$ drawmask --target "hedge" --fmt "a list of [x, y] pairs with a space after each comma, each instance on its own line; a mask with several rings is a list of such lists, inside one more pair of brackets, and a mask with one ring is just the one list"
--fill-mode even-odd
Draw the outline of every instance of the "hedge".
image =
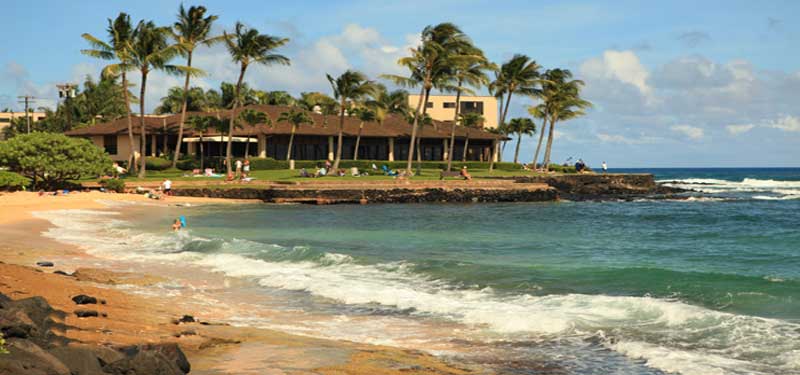
[[156, 171], [162, 171], [167, 169], [171, 167], [172, 161], [163, 158], [153, 157], [147, 157], [146, 160], [146, 169]]
[[125, 182], [120, 179], [105, 179], [99, 181], [99, 184], [103, 186], [108, 190], [113, 191], [119, 193], [123, 193], [125, 190]]
[[0, 171], [0, 190], [8, 190], [13, 191], [21, 189], [28, 185], [30, 183], [30, 179], [13, 172], [5, 171]]

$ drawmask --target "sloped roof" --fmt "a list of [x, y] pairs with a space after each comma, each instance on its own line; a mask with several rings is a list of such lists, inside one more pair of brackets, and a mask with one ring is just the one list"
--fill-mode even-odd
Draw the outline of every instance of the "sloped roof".
[[[263, 124], [257, 124], [253, 126], [246, 125], [241, 128], [234, 129], [234, 136], [241, 136], [262, 134], [271, 135], [286, 135], [291, 134], [291, 124], [287, 122], [278, 122], [281, 113], [291, 109], [287, 106], [265, 105], [249, 105], [238, 110], [250, 109], [263, 112], [272, 120], [271, 125]], [[362, 137], [411, 137], [412, 125], [407, 122], [403, 116], [389, 114], [382, 124], [375, 122], [368, 122], [363, 124]], [[303, 124], [297, 128], [295, 135], [318, 136], [337, 136], [340, 118], [334, 115], [326, 116], [318, 113], [308, 112], [313, 121], [313, 125]], [[84, 136], [122, 134], [127, 132], [127, 118], [124, 117], [116, 120], [70, 131], [65, 134], [72, 136]], [[165, 130], [170, 133], [176, 132], [179, 125], [180, 118], [179, 114], [160, 116], [144, 116], [148, 132], [162, 134]], [[449, 138], [452, 122], [446, 122], [434, 121], [434, 125], [424, 125], [419, 136], [426, 139], [442, 139]], [[482, 130], [457, 127], [456, 132], [456, 137], [463, 138], [468, 134], [470, 139], [482, 139], [486, 140], [503, 139], [503, 136], [490, 133]], [[357, 136], [361, 122], [357, 118], [346, 116], [344, 120], [343, 132], [345, 136]], [[218, 112], [193, 112], [187, 113], [187, 118], [191, 116], [219, 116], [226, 119], [230, 117], [231, 109]], [[140, 134], [139, 116], [133, 116], [133, 122], [134, 134]], [[185, 136], [194, 136], [198, 134], [187, 127], [184, 131]], [[217, 133], [212, 130], [204, 133], [211, 136]]]

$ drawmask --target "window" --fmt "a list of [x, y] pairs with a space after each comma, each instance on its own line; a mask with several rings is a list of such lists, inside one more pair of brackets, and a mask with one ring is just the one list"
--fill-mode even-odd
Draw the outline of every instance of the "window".
[[0, 118], [0, 123], [10, 123], [11, 121], [11, 119], [9, 118]]
[[459, 103], [461, 104], [460, 113], [478, 113], [482, 115], [484, 114], [483, 102], [473, 101], [466, 101]]
[[103, 137], [103, 141], [104, 149], [108, 154], [112, 155], [116, 155], [118, 152], [117, 139], [117, 135], [106, 135]]
[[444, 102], [443, 105], [444, 108], [455, 108], [455, 102]]
[[432, 108], [434, 107], [434, 103], [432, 102], [427, 102], [426, 105], [427, 108]]

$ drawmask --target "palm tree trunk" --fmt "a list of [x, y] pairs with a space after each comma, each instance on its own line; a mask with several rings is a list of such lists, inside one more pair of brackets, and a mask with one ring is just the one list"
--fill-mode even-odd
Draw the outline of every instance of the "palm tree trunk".
[[[422, 131], [421, 131], [418, 138], [417, 136], [417, 146], [416, 144], [417, 152], [417, 160], [416, 175], [421, 175], [422, 153], [421, 147]], [[422, 122], [418, 124], [421, 130], [424, 129], [424, 121], [426, 117], [427, 111], [428, 106], [427, 105], [429, 98], [429, 94], [431, 90], [429, 87], [425, 92], [425, 100], [424, 98], [425, 105], [424, 105], [421, 117]]]
[[546, 150], [544, 158], [545, 158], [544, 166], [546, 169], [544, 170], [549, 170], [551, 151], [554, 134], [555, 125], [557, 121], [557, 117], [555, 115], [550, 122], [550, 126]]
[[251, 134], [248, 134], [247, 137], [247, 141], [245, 147], [245, 159], [248, 159], [249, 157], [250, 140]]
[[288, 147], [287, 151], [287, 155], [286, 158], [287, 162], [291, 159], [291, 155], [293, 146], [293, 142], [295, 134], [296, 129], [297, 125], [292, 125], [292, 128]]
[[[505, 122], [506, 117], [510, 104], [513, 92], [513, 89], [510, 88], [509, 90], [507, 99], [505, 107], [504, 107], [499, 126], [502, 126]], [[494, 155], [498, 153], [495, 149], [490, 156], [490, 161], [489, 172], [493, 172], [495, 161]]]
[[541, 129], [540, 131], [540, 135], [538, 143], [533, 159], [533, 167], [534, 169], [538, 169], [537, 167], [538, 157], [542, 143], [544, 138], [544, 134], [547, 128], [547, 120], [546, 115], [543, 120], [543, 124]]
[[146, 81], [148, 72], [146, 69], [142, 71], [142, 75], [140, 91], [140, 111], [139, 115], [141, 131], [141, 154], [140, 169], [138, 175], [139, 178], [144, 178], [146, 174], [146, 147], [147, 143], [146, 139], [145, 111], [145, 103]]
[[465, 140], [464, 150], [463, 151], [462, 162], [465, 162], [466, 160], [468, 147], [469, 139], [469, 134], [467, 133]]
[[336, 155], [333, 167], [333, 170], [338, 170], [341, 159], [343, 136], [344, 118], [346, 98], [342, 95], [340, 106], [340, 112], [339, 127], [337, 148]]
[[204, 172], [204, 156], [203, 137], [203, 133], [199, 131], [199, 137], [200, 157], [200, 170]]
[[[175, 168], [178, 160], [180, 156], [180, 152], [183, 136], [184, 127], [186, 116], [188, 101], [188, 94], [190, 79], [190, 75], [188, 71], [185, 77], [181, 115], [179, 126], [178, 134], [175, 151], [173, 157], [172, 168]], [[187, 58], [187, 67], [191, 68], [192, 60], [192, 51], [189, 51]], [[165, 148], [166, 150], [166, 143]]]
[[456, 98], [455, 105], [455, 113], [449, 141], [449, 149], [448, 156], [447, 171], [450, 172], [452, 168], [452, 164], [454, 149], [454, 143], [455, 137], [456, 127], [458, 123], [458, 119], [460, 107], [460, 100], [462, 84], [462, 80], [459, 80], [458, 85]]
[[424, 84], [420, 92], [417, 106], [415, 110], [415, 114], [413, 122], [408, 154], [406, 173], [410, 175], [411, 171], [414, 153], [415, 145], [415, 140], [417, 133], [417, 127], [419, 122], [420, 112], [420, 108], [422, 104], [424, 97]]
[[364, 121], [361, 121], [360, 124], [355, 145], [354, 157], [353, 160], [358, 160], [358, 155], [360, 144], [361, 136], [364, 124]]
[[243, 79], [246, 69], [246, 65], [242, 65], [237, 83], [236, 88], [233, 106], [229, 123], [229, 128], [227, 144], [226, 149], [226, 162], [227, 172], [229, 175], [232, 171], [231, 161], [232, 157], [232, 142], [236, 112], [238, 108], [240, 91]]
[[514, 159], [514, 161], [513, 161], [515, 164], [518, 163], [518, 159], [522, 134], [521, 132], [517, 132], [518, 138], [515, 150]]
[[133, 174], [137, 169], [135, 157], [135, 153], [138, 148], [138, 144], [134, 148], [135, 139], [134, 141], [132, 118], [130, 107], [130, 99], [128, 93], [128, 88], [127, 77], [126, 72], [122, 71], [122, 76], [123, 96], [125, 103], [127, 122], [128, 127], [129, 143], [130, 153], [129, 151], [128, 167]]

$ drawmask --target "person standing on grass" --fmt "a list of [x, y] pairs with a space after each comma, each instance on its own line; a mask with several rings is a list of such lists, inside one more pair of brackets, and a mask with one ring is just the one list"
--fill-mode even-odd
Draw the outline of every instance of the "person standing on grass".
[[237, 176], [240, 176], [241, 174], [243, 164], [242, 163], [241, 159], [237, 159], [235, 162], [235, 172]]
[[608, 169], [607, 165], [605, 161], [603, 161], [602, 164], [602, 170], [604, 174], [607, 173], [607, 169]]
[[249, 159], [245, 159], [242, 169], [243, 173], [243, 177], [245, 178], [249, 177], [250, 169], [250, 163]]

